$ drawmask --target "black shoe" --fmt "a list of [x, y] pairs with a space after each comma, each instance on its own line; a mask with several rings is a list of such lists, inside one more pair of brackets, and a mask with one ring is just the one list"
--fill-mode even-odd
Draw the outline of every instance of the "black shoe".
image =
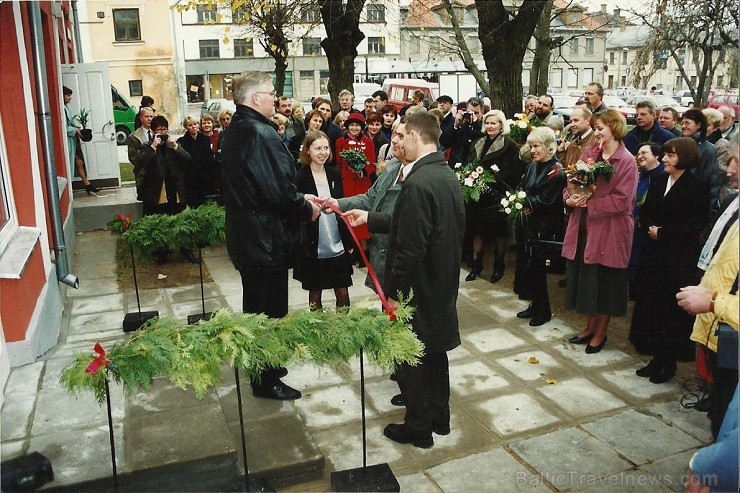
[[651, 377], [659, 369], [659, 365], [656, 359], [654, 357], [647, 365], [640, 368], [635, 371], [636, 375], [642, 377]]
[[253, 387], [253, 394], [255, 397], [279, 400], [293, 400], [301, 398], [302, 396], [301, 392], [278, 380], [273, 385], [262, 385]]
[[476, 279], [481, 274], [482, 270], [482, 265], [474, 265], [469, 274], [466, 276], [465, 281], [472, 281]]
[[546, 323], [551, 320], [551, 316], [550, 315], [544, 316], [546, 315], [537, 315], [539, 316], [535, 316], [530, 320], [529, 325], [534, 327], [536, 326], [540, 326]]
[[398, 378], [396, 372], [394, 372], [390, 374], [389, 379], [393, 381], [398, 381]]
[[91, 184], [86, 185], [84, 188], [86, 192], [89, 196], [98, 193], [101, 189], [96, 187]]
[[432, 432], [438, 435], [449, 435], [451, 431], [450, 425], [449, 424], [445, 424], [443, 425], [433, 425]]
[[701, 412], [709, 412], [711, 408], [711, 402], [709, 398], [710, 397], [705, 397], [699, 401], [693, 406], [693, 410], [694, 409]]
[[287, 368], [283, 367], [278, 367], [271, 370], [274, 372], [274, 376], [277, 378], [282, 378], [286, 376], [287, 376], [288, 372]]
[[180, 253], [184, 260], [185, 260], [189, 263], [197, 264], [199, 263], [199, 259], [194, 256], [191, 250], [190, 250], [186, 248], [180, 248]]
[[433, 438], [430, 433], [428, 436], [423, 437], [413, 436], [408, 430], [405, 424], [390, 424], [385, 427], [383, 434], [388, 438], [398, 443], [406, 444], [410, 443], [419, 448], [429, 448], [433, 446]]
[[515, 317], [523, 319], [528, 318], [532, 318], [535, 314], [535, 308], [534, 303], [530, 303], [530, 304], [527, 309], [524, 310], [517, 313]]
[[586, 345], [585, 352], [587, 354], [594, 354], [600, 352], [603, 348], [605, 344], [607, 341], [607, 337], [605, 337], [601, 343], [599, 345], [595, 346], [590, 345], [590, 344]]
[[649, 379], [650, 383], [659, 384], [664, 383], [671, 379], [675, 374], [677, 366], [675, 361], [669, 361], [660, 366], [653, 374]]
[[405, 400], [402, 394], [398, 394], [394, 396], [393, 396], [390, 401], [392, 405], [400, 407], [405, 407]]
[[494, 271], [490, 279], [490, 283], [495, 283], [502, 279], [504, 275], [504, 269], [503, 267], [499, 269], [494, 267]]
[[581, 345], [579, 344], [585, 344], [589, 342], [593, 338], [593, 334], [588, 335], [583, 337], [578, 337], [580, 336], [576, 335], [567, 340], [569, 343]]

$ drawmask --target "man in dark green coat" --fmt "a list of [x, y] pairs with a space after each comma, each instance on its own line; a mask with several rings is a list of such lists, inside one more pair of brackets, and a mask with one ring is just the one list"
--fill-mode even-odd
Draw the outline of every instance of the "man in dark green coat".
[[[412, 322], [413, 331], [425, 345], [425, 354], [417, 366], [403, 365], [397, 370], [398, 382], [406, 401], [405, 424], [389, 424], [383, 432], [387, 437], [399, 443], [411, 443], [418, 447], [427, 448], [433, 445], [432, 432], [442, 435], [450, 433], [448, 351], [460, 345], [456, 306], [460, 271], [459, 262], [465, 223], [465, 211], [459, 184], [453, 172], [447, 165], [437, 147], [440, 131], [436, 118], [427, 112], [406, 116], [397, 133], [409, 164], [403, 167], [403, 182], [389, 224], [389, 244], [386, 266], [385, 286], [390, 299], [398, 299], [399, 293], [406, 298], [413, 292], [411, 304], [416, 309]], [[345, 213], [355, 225], [367, 222], [370, 231], [382, 231], [384, 222], [388, 222], [388, 216], [353, 210]]]

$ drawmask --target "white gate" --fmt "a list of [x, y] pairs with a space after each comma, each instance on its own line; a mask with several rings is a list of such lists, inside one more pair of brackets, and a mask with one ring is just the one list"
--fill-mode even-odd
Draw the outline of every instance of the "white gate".
[[95, 63], [65, 64], [61, 65], [62, 83], [73, 91], [72, 101], [68, 106], [70, 116], [79, 114], [81, 107], [91, 112], [87, 127], [93, 130], [93, 139], [89, 142], [82, 142], [82, 150], [85, 161], [88, 178], [104, 186], [120, 186], [120, 173], [115, 135], [115, 129], [111, 89], [108, 70], [108, 63]]

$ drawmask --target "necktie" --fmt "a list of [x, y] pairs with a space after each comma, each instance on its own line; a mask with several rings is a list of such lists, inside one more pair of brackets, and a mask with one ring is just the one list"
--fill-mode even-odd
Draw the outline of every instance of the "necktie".
[[152, 135], [150, 130], [148, 130], [147, 133], [148, 142], [152, 143]]
[[403, 181], [404, 177], [404, 173], [403, 172], [404, 168], [403, 165], [400, 169], [400, 170], [396, 183], [399, 183]]

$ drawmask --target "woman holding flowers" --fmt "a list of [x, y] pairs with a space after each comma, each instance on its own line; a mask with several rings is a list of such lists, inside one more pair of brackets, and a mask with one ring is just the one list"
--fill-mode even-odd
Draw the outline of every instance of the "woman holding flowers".
[[[362, 133], [366, 118], [359, 113], [351, 113], [346, 121], [347, 133], [337, 139], [335, 146], [336, 165], [341, 171], [345, 197], [349, 197], [366, 192], [372, 185], [371, 176], [376, 172], [376, 162], [374, 145], [372, 140]], [[357, 236], [362, 246], [363, 250], [367, 250], [367, 240], [370, 236], [366, 224], [355, 229]], [[358, 151], [363, 154], [365, 158], [363, 163], [351, 161], [341, 154], [345, 151], [352, 151]]]
[[567, 274], [566, 306], [587, 315], [586, 328], [568, 341], [574, 344], [586, 344], [585, 353], [590, 354], [600, 352], [607, 339], [607, 329], [611, 316], [625, 316], [628, 302], [628, 279], [627, 268], [631, 252], [634, 225], [632, 213], [635, 203], [638, 174], [635, 159], [621, 142], [627, 131], [626, 119], [616, 109], [608, 109], [593, 116], [593, 123], [598, 145], [586, 149], [581, 156], [581, 160], [568, 172], [569, 186], [563, 193], [569, 219], [564, 240], [562, 254], [568, 261]]
[[678, 137], [663, 143], [665, 173], [652, 180], [641, 208], [638, 226], [647, 237], [634, 285], [635, 303], [629, 338], [637, 350], [654, 356], [647, 366], [637, 370], [637, 376], [648, 377], [652, 383], [663, 383], [675, 375], [677, 359], [692, 358], [695, 347], [689, 339], [695, 318], [676, 304], [675, 299], [681, 287], [697, 284], [696, 265], [701, 249], [700, 235], [706, 224], [709, 214], [709, 189], [690, 171], [701, 164], [699, 148], [691, 137]]
[[[530, 306], [524, 311], [517, 313], [517, 318], [530, 318], [529, 326], [539, 326], [550, 320], [551, 315], [547, 284], [545, 265], [528, 256], [527, 240], [558, 240], [562, 233], [562, 191], [565, 184], [565, 177], [562, 166], [555, 157], [557, 147], [556, 136], [553, 130], [547, 127], [537, 127], [532, 129], [527, 138], [533, 160], [527, 167], [515, 199], [510, 200], [502, 199], [501, 204], [515, 222], [519, 247], [517, 258], [514, 285], [514, 291], [522, 299], [531, 300]], [[516, 214], [517, 209], [522, 210], [523, 214]]]
[[465, 167], [475, 172], [477, 180], [483, 172], [494, 174], [496, 181], [487, 185], [477, 201], [469, 200], [466, 204], [466, 235], [472, 238], [472, 268], [465, 281], [475, 280], [483, 270], [484, 243], [494, 240], [494, 256], [493, 273], [490, 279], [491, 284], [497, 282], [503, 277], [505, 268], [504, 257], [507, 246], [508, 232], [507, 215], [499, 209], [498, 197], [504, 196], [505, 191], [513, 189], [520, 182], [525, 165], [518, 159], [518, 148], [515, 142], [509, 137], [510, 125], [502, 111], [498, 110], [491, 110], [483, 116], [483, 128], [486, 135], [472, 143], [470, 154], [474, 161]]

